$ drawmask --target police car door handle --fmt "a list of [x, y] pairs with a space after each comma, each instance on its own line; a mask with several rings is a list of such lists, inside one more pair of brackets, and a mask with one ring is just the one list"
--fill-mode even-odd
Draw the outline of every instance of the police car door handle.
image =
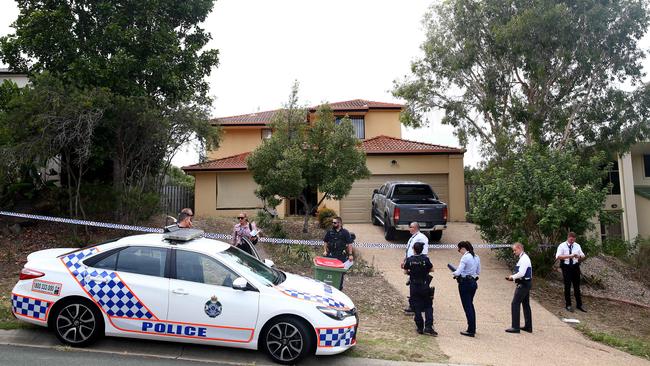
[[190, 293], [188, 292], [181, 288], [182, 289], [175, 289], [171, 291], [175, 294], [182, 295], [187, 295]]
[[107, 283], [109, 281], [109, 279], [104, 277], [98, 276], [87, 276], [84, 278], [86, 282]]

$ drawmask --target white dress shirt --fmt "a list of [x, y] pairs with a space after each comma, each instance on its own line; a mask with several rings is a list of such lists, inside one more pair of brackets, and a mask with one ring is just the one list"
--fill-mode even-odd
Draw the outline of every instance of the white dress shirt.
[[457, 269], [453, 272], [453, 276], [459, 276], [463, 277], [470, 276], [475, 278], [480, 275], [480, 259], [478, 255], [472, 256], [472, 253], [466, 252], [461, 258], [460, 264]]
[[422, 232], [418, 231], [418, 232], [411, 236], [412, 237], [408, 240], [407, 247], [406, 257], [410, 257], [410, 256], [414, 255], [413, 245], [417, 242], [421, 242], [424, 243], [423, 250], [421, 254], [425, 254], [425, 256], [428, 252], [428, 238]]
[[520, 255], [519, 259], [515, 268], [516, 273], [514, 273], [511, 277], [513, 280], [522, 278], [526, 280], [532, 279], [532, 265], [529, 257], [524, 251]]
[[574, 242], [570, 249], [569, 243], [565, 241], [558, 246], [556, 254], [556, 260], [560, 256], [564, 256], [572, 254], [578, 254], [579, 258], [571, 258], [563, 260], [564, 264], [569, 265], [572, 259], [574, 264], [578, 263], [580, 259], [585, 257], [585, 255], [581, 248], [581, 247], [578, 243]]

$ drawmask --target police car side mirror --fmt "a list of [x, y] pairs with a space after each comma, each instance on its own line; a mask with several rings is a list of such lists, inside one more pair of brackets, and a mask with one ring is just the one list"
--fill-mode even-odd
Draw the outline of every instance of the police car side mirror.
[[248, 289], [248, 282], [242, 277], [238, 277], [233, 281], [232, 286], [233, 289], [245, 291]]
[[265, 265], [271, 268], [274, 266], [274, 262], [272, 260], [268, 259], [264, 259], [263, 262]]

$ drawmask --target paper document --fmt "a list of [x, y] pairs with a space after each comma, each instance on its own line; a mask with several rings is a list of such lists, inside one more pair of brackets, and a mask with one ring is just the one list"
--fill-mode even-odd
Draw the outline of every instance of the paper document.
[[343, 264], [345, 269], [347, 270], [352, 266], [354, 262], [349, 260], [346, 260]]

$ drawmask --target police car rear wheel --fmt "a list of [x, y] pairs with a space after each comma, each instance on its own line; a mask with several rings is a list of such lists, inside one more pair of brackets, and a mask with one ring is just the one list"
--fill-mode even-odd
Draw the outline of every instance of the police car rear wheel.
[[102, 334], [103, 322], [101, 315], [94, 306], [80, 302], [71, 302], [61, 306], [56, 313], [53, 326], [57, 337], [62, 343], [72, 346], [81, 347], [86, 346], [94, 342]]
[[274, 323], [267, 327], [263, 337], [263, 344], [265, 352], [276, 362], [282, 364], [292, 364], [296, 363], [307, 355], [310, 351], [312, 347], [312, 341], [309, 337], [308, 330], [304, 323], [296, 319], [290, 318], [283, 318], [275, 321]]

